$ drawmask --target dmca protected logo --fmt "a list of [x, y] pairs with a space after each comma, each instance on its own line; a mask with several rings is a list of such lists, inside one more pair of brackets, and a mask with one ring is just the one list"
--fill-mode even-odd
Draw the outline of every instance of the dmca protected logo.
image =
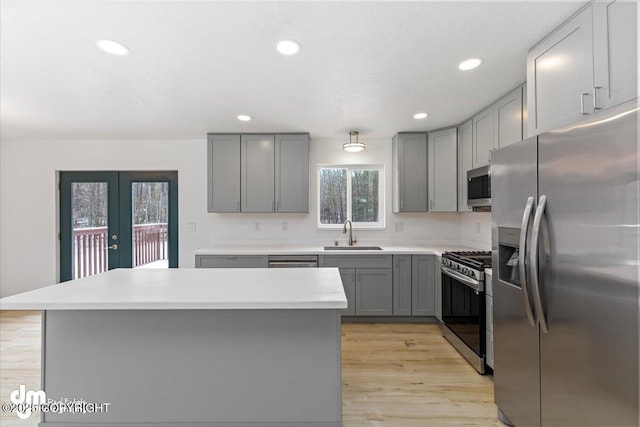
[[[33, 411], [33, 408], [37, 408], [38, 406], [46, 403], [46, 393], [42, 390], [26, 390], [26, 385], [20, 385], [18, 389], [12, 391], [10, 395], [10, 399], [13, 404], [16, 405], [15, 410], [17, 416], [21, 419], [28, 419], [31, 415]], [[4, 404], [3, 409], [4, 411]]]
[[17, 389], [13, 390], [10, 394], [11, 403], [2, 403], [2, 411], [6, 413], [16, 413], [17, 417], [24, 420], [29, 418], [33, 412], [54, 413], [77, 413], [81, 414], [92, 413], [107, 413], [111, 403], [92, 403], [88, 402], [83, 399], [75, 399], [63, 398], [59, 400], [48, 399], [44, 390], [27, 390], [25, 385], [20, 385]]

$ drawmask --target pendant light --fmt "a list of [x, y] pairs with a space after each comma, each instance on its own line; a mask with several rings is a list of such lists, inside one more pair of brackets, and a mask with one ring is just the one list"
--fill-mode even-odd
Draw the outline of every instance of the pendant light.
[[[350, 135], [350, 140], [348, 143], [344, 143], [343, 145], [343, 149], [348, 152], [359, 152], [365, 149], [366, 147], [365, 143], [361, 142], [358, 141], [358, 137], [359, 133], [356, 131], [352, 131], [348, 134]], [[354, 142], [354, 138], [355, 136], [355, 140]]]

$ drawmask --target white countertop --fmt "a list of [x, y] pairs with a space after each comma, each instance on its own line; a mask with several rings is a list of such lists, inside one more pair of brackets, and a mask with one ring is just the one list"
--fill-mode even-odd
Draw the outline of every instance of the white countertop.
[[0, 299], [0, 310], [97, 310], [138, 309], [347, 309], [347, 302], [338, 268], [304, 269], [119, 269], [81, 279], [53, 285], [16, 295]]
[[195, 255], [298, 255], [322, 255], [369, 254], [373, 255], [380, 254], [434, 254], [440, 256], [447, 251], [475, 250], [473, 248], [458, 246], [437, 245], [431, 246], [422, 245], [392, 246], [380, 245], [365, 243], [355, 244], [354, 247], [363, 246], [379, 246], [383, 250], [325, 250], [323, 246], [300, 246], [268, 245], [223, 245], [215, 247], [201, 249], [194, 251]]

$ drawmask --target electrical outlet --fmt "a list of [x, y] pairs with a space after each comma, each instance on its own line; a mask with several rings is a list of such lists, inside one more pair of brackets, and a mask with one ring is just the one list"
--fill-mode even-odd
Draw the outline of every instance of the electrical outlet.
[[479, 234], [481, 233], [481, 223], [477, 222], [476, 225], [476, 233]]
[[186, 232], [195, 232], [196, 230], [196, 223], [186, 223]]
[[395, 222], [394, 225], [394, 231], [397, 232], [403, 232], [404, 230], [404, 223], [402, 222]]
[[254, 230], [257, 232], [261, 231], [261, 223], [259, 222], [255, 222], [254, 225]]
[[286, 232], [287, 230], [288, 232], [288, 222], [284, 221], [282, 222], [281, 223], [281, 227], [282, 231]]

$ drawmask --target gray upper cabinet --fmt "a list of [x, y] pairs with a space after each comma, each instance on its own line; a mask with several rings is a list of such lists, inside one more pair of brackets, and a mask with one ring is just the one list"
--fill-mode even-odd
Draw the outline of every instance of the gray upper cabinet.
[[251, 134], [208, 134], [208, 212], [309, 212], [309, 134], [267, 134], [263, 135]]
[[240, 135], [210, 134], [208, 137], [208, 150], [207, 154], [208, 164], [208, 212], [240, 212]]
[[411, 265], [412, 259], [411, 255], [393, 255], [393, 316], [410, 316], [412, 313], [412, 287], [411, 276], [412, 270]]
[[376, 268], [372, 269], [356, 269], [356, 315], [383, 316], [392, 315], [393, 307], [393, 286], [392, 269], [387, 269]]
[[528, 123], [530, 136], [564, 125], [579, 119], [582, 115], [593, 113], [594, 64], [592, 35], [593, 31], [592, 6], [588, 6], [536, 45], [529, 51], [527, 59]]
[[522, 94], [523, 90], [522, 85], [506, 95], [494, 104], [495, 135], [494, 146], [495, 149], [502, 148], [519, 141], [523, 140], [523, 99]]
[[467, 206], [467, 171], [472, 169], [473, 141], [472, 137], [473, 133], [473, 127], [472, 120], [468, 120], [458, 128], [458, 212], [469, 212], [473, 210]]
[[309, 135], [305, 134], [291, 135], [275, 135], [275, 212], [309, 212]]
[[275, 208], [274, 199], [274, 178], [275, 142], [274, 135], [242, 135], [241, 142], [241, 212], [273, 212]]
[[483, 166], [488, 165], [490, 161], [490, 156], [494, 146], [494, 106], [492, 105], [473, 117], [473, 152], [472, 167], [477, 168]]
[[432, 212], [457, 212], [457, 128], [454, 127], [428, 133], [428, 193], [429, 203], [428, 210]]
[[599, 109], [605, 109], [638, 97], [638, 3], [633, 1], [619, 1], [597, 1], [593, 3], [594, 74], [594, 106]]
[[436, 299], [435, 288], [435, 255], [412, 255], [412, 314], [415, 316], [433, 316], [436, 314], [435, 303]]
[[427, 212], [427, 133], [398, 133], [392, 141], [393, 172], [392, 176], [393, 186], [393, 212]]

